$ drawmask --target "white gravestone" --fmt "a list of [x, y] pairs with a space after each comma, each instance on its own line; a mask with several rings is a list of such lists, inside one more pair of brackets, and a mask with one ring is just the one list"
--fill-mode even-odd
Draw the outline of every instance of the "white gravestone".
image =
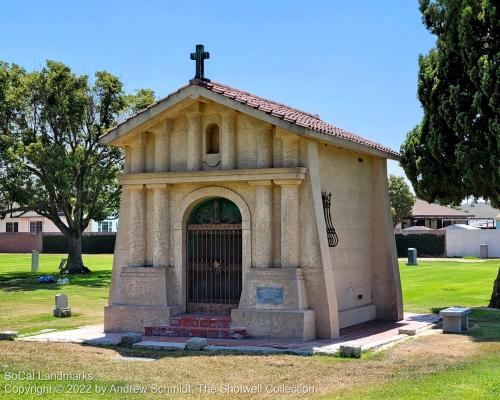
[[55, 297], [55, 303], [54, 316], [62, 318], [71, 316], [71, 308], [69, 308], [68, 297], [64, 294], [57, 294]]

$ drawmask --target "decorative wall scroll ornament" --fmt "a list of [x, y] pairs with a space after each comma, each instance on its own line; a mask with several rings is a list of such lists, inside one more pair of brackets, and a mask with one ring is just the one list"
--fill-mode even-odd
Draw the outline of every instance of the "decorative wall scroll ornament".
[[338, 244], [338, 237], [337, 235], [331, 219], [331, 214], [330, 210], [331, 204], [331, 197], [332, 197], [331, 193], [322, 192], [322, 198], [324, 213], [326, 228], [328, 240], [329, 247], [336, 247]]

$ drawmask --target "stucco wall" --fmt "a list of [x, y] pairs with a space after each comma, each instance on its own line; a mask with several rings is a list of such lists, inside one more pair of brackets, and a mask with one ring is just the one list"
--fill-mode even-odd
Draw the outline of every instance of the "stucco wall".
[[335, 273], [335, 280], [339, 309], [343, 310], [366, 305], [371, 303], [371, 240], [372, 230], [370, 214], [372, 199], [372, 180], [371, 157], [340, 149], [330, 146], [320, 145], [320, 158], [321, 190], [328, 193], [332, 192], [332, 200], [331, 211], [333, 224], [339, 238], [338, 246], [330, 249], [333, 266]]
[[[125, 172], [133, 172], [121, 178], [124, 182], [109, 304], [105, 316], [106, 329], [139, 329], [147, 323], [167, 323], [170, 313], [184, 311], [186, 302], [185, 219], [194, 202], [201, 200], [195, 193], [208, 193], [212, 196], [234, 193], [234, 199], [248, 211], [247, 226], [243, 228], [243, 291], [238, 318], [251, 320], [250, 332], [269, 332], [274, 317], [270, 311], [295, 313], [294, 331], [301, 332], [307, 337], [333, 338], [339, 336], [339, 311], [357, 310], [342, 316], [344, 326], [374, 318], [372, 289], [373, 247], [380, 253], [380, 265], [392, 267], [391, 252], [384, 241], [374, 244], [374, 222], [386, 217], [386, 186], [374, 195], [372, 158], [309, 139], [213, 103], [191, 100], [173, 110], [164, 121], [121, 141], [126, 148]], [[273, 305], [273, 310], [255, 308], [255, 284], [279, 284], [275, 268], [281, 268], [293, 282], [283, 288], [288, 294], [286, 305]], [[333, 194], [332, 215], [339, 238], [339, 247], [328, 249], [321, 198], [322, 190]], [[206, 126], [216, 122], [220, 129], [220, 154], [206, 154]], [[267, 177], [263, 171], [271, 168], [270, 174], [287, 174], [291, 170], [303, 170], [300, 177]], [[160, 249], [169, 256], [161, 265], [156, 263]], [[285, 337], [292, 326], [281, 326], [276, 334]], [[390, 240], [385, 225], [382, 230], [384, 240]], [[245, 174], [255, 174], [254, 180], [245, 178]], [[391, 276], [381, 273], [383, 279], [389, 281]], [[247, 170], [238, 174], [237, 169]]]
[[446, 231], [446, 252], [448, 257], [476, 256], [480, 257], [480, 244], [488, 244], [488, 257], [500, 257], [500, 230], [496, 229], [474, 230], [454, 230], [450, 229]]

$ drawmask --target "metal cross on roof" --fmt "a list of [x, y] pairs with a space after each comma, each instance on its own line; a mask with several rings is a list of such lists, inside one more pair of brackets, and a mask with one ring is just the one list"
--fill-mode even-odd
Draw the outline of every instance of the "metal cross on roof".
[[210, 81], [204, 77], [204, 61], [205, 59], [209, 59], [210, 55], [209, 52], [205, 52], [204, 49], [204, 45], [200, 44], [196, 44], [196, 52], [190, 54], [190, 59], [192, 60], [196, 60], [196, 74], [194, 78], [199, 80]]

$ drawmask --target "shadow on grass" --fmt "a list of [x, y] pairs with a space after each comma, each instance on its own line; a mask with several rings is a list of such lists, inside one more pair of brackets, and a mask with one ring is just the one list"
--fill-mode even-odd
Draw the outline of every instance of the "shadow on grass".
[[[42, 289], [49, 290], [59, 290], [63, 287], [72, 286], [77, 286], [99, 288], [108, 287], [111, 279], [111, 271], [97, 271], [86, 275], [72, 275], [53, 273], [55, 274], [35, 274], [27, 272], [17, 273], [8, 273], [0, 275], [0, 290], [7, 292], [30, 291], [34, 291]], [[44, 275], [52, 275], [56, 282], [52, 283], [38, 283], [37, 281], [38, 277]], [[66, 285], [61, 285], [57, 284], [57, 278], [69, 278], [70, 283]]]
[[469, 318], [469, 323], [471, 328], [467, 333], [468, 336], [472, 337], [474, 341], [483, 342], [500, 342], [500, 310], [488, 309], [474, 309]]

